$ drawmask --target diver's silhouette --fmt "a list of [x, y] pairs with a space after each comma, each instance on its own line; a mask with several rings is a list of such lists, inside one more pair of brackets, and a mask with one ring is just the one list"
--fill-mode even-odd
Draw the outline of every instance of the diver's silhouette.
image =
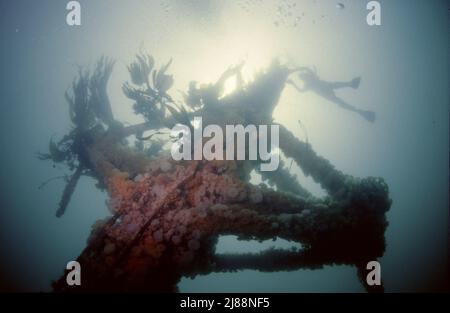
[[359, 109], [347, 103], [343, 100], [335, 95], [335, 89], [343, 88], [347, 87], [355, 89], [359, 87], [361, 79], [360, 77], [355, 78], [348, 82], [327, 82], [320, 79], [317, 74], [315, 68], [313, 70], [303, 67], [295, 70], [299, 72], [299, 77], [303, 82], [303, 88], [301, 88], [295, 84], [292, 80], [288, 80], [287, 82], [296, 88], [299, 92], [312, 91], [324, 98], [340, 106], [341, 108], [358, 113], [368, 121], [370, 122], [374, 122], [376, 117], [374, 112]]

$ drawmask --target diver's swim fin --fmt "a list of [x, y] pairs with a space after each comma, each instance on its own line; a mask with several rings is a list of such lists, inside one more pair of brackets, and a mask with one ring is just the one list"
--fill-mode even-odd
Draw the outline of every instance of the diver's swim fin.
[[371, 111], [361, 111], [359, 112], [362, 117], [363, 117], [368, 121], [373, 123], [373, 121], [374, 123], [376, 119], [376, 115], [375, 112]]
[[355, 89], [359, 88], [360, 83], [361, 81], [361, 77], [358, 77], [354, 78], [351, 82], [351, 87]]

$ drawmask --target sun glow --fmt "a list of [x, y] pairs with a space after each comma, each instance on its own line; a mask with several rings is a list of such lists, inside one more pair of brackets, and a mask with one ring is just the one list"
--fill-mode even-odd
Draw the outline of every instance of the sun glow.
[[[268, 66], [275, 55], [270, 44], [268, 39], [263, 37], [260, 32], [237, 32], [235, 31], [215, 40], [201, 51], [200, 59], [202, 66], [196, 73], [201, 83], [215, 83], [222, 73], [230, 67], [243, 63], [241, 74], [244, 84], [253, 80], [256, 73], [262, 70]], [[230, 77], [225, 83], [223, 97], [233, 92], [237, 86], [237, 81], [236, 77]]]
[[226, 97], [228, 95], [232, 93], [236, 90], [237, 86], [237, 78], [235, 77], [231, 77], [225, 82], [224, 87], [223, 93], [222, 97]]
[[[176, 29], [166, 30], [162, 27], [156, 44], [152, 34], [148, 32], [149, 27], [142, 27], [137, 31], [133, 40], [123, 45], [128, 49], [121, 59], [125, 65], [135, 58], [136, 51], [143, 51], [153, 55], [156, 61], [155, 67], [158, 68], [172, 58], [173, 62], [168, 72], [174, 76], [175, 84], [169, 92], [174, 99], [180, 102], [184, 101], [183, 94], [187, 93], [190, 82], [195, 81], [198, 86], [216, 83], [222, 74], [229, 68], [243, 63], [241, 74], [244, 86], [254, 80], [256, 74], [266, 68], [275, 57], [281, 57], [281, 38], [271, 22], [266, 19], [251, 19], [246, 15], [242, 15], [240, 11], [228, 10], [222, 17], [217, 19], [216, 24], [203, 29], [190, 24], [196, 25], [196, 21], [184, 21], [185, 25]], [[121, 93], [121, 84], [129, 79], [126, 66], [122, 66], [120, 69], [116, 69], [117, 87], [110, 88], [119, 102], [128, 101]], [[237, 87], [237, 77], [231, 77], [226, 81], [221, 98], [231, 94]], [[131, 109], [125, 112], [124, 106], [118, 106], [116, 110], [129, 122], [138, 122]], [[168, 16], [163, 25], [176, 24], [175, 17]], [[137, 47], [135, 42], [140, 42]]]

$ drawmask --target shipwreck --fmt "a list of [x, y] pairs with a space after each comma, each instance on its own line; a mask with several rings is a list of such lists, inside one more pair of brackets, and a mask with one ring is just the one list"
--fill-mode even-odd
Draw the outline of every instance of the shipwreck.
[[[272, 113], [289, 78], [296, 70], [275, 61], [250, 82], [244, 83], [240, 77], [241, 65], [229, 68], [216, 83], [201, 87], [192, 83], [182, 102], [174, 100], [169, 93], [175, 79], [168, 73], [170, 62], [155, 70], [154, 58], [142, 53], [129, 67], [131, 82], [123, 84], [123, 91], [134, 103], [134, 111], [146, 120], [139, 125], [124, 125], [114, 115], [105, 89], [115, 63], [103, 56], [91, 72], [81, 70], [66, 95], [72, 124], [71, 131], [57, 142], [50, 141], [49, 152], [38, 155], [41, 159], [64, 164], [71, 170], [56, 215], [63, 215], [81, 176], [90, 176], [98, 181], [98, 188], [108, 193], [108, 207], [112, 215], [94, 224], [86, 247], [77, 260], [82, 266], [82, 286], [68, 286], [64, 275], [52, 284], [55, 292], [176, 292], [178, 283], [182, 276], [193, 277], [202, 274], [250, 269], [269, 272], [292, 271], [303, 268], [318, 269], [326, 265], [354, 265], [361, 282], [369, 292], [383, 291], [383, 286], [366, 285], [367, 263], [381, 258], [385, 250], [386, 213], [391, 205], [387, 183], [379, 177], [357, 178], [339, 171], [330, 161], [315, 152], [311, 143], [300, 140], [283, 125], [279, 125], [279, 147], [286, 157], [293, 159], [307, 176], [312, 177], [328, 194], [320, 199], [304, 188], [282, 161], [277, 171], [260, 173], [265, 181], [276, 188], [250, 184], [250, 172], [259, 170], [261, 160], [241, 161], [174, 161], [164, 146], [173, 139], [165, 135], [165, 131], [178, 123], [190, 125], [193, 116], [202, 116], [204, 123], [221, 125], [232, 124], [273, 124]], [[215, 246], [219, 236], [231, 234], [243, 240], [265, 240], [277, 237], [300, 243], [303, 248], [290, 250], [272, 249], [256, 254], [215, 254]], [[237, 76], [238, 86], [233, 93], [223, 96], [223, 83], [231, 76]], [[136, 139], [134, 147], [125, 139], [131, 136]]]

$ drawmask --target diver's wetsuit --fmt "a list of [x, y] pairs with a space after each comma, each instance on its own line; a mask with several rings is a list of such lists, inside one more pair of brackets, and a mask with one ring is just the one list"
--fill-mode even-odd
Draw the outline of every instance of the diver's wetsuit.
[[360, 81], [360, 76], [348, 82], [328, 82], [321, 80], [316, 73], [309, 69], [302, 69], [299, 74], [299, 78], [305, 83], [302, 89], [292, 81], [288, 81], [291, 85], [295, 87], [299, 92], [312, 91], [324, 98], [335, 103], [344, 109], [355, 112], [359, 114], [367, 120], [371, 122], [375, 122], [375, 113], [371, 111], [361, 110], [347, 103], [336, 95], [334, 91], [336, 89], [343, 88], [347, 87], [355, 89], [359, 87]]

